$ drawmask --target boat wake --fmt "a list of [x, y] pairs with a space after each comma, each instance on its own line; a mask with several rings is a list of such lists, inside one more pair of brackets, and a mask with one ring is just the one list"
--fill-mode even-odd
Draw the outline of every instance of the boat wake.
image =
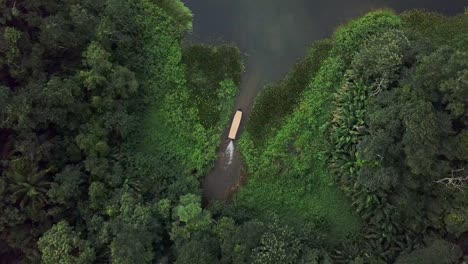
[[228, 157], [228, 164], [229, 166], [232, 162], [232, 161], [234, 154], [234, 144], [232, 139], [226, 149], [226, 157]]

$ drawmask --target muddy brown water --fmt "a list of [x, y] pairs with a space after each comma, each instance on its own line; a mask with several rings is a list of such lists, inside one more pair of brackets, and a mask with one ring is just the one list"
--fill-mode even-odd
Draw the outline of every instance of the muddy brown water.
[[[255, 98], [266, 83], [276, 81], [282, 78], [292, 66], [296, 62], [305, 55], [307, 49], [314, 41], [330, 36], [337, 26], [346, 22], [369, 11], [381, 8], [390, 8], [400, 12], [409, 9], [419, 8], [451, 15], [463, 12], [468, 0], [328, 0], [324, 1], [314, 0], [182, 0], [191, 9], [194, 15], [194, 31], [187, 37], [191, 42], [214, 43], [218, 42], [232, 43], [238, 46], [244, 54], [246, 70], [244, 74], [236, 104], [235, 109], [242, 109], [244, 113], [243, 120], [238, 136], [241, 135], [245, 122], [251, 111]], [[218, 152], [218, 158], [212, 170], [205, 178], [203, 185], [203, 194], [206, 202], [213, 199], [223, 200], [230, 196], [237, 186], [241, 185], [241, 174], [244, 164], [235, 141], [235, 153], [232, 163], [228, 165], [228, 160], [225, 154], [228, 143], [226, 127]]]

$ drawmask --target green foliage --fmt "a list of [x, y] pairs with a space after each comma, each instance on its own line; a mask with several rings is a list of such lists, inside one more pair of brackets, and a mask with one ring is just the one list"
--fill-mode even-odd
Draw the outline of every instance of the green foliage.
[[373, 35], [367, 39], [362, 48], [357, 54], [352, 63], [352, 69], [350, 74], [352, 77], [362, 79], [366, 85], [369, 85], [373, 92], [371, 94], [375, 96], [379, 92], [388, 88], [398, 79], [401, 68], [404, 62], [404, 56], [407, 52], [409, 50], [410, 42], [401, 30], [388, 30], [379, 36]]
[[167, 12], [181, 29], [182, 32], [188, 31], [192, 29], [192, 19], [193, 15], [190, 9], [185, 6], [182, 1], [178, 0], [157, 0], [156, 3]]
[[312, 78], [320, 68], [322, 61], [326, 58], [331, 47], [331, 41], [327, 40], [315, 42], [310, 49], [308, 54], [304, 60], [294, 66], [292, 70], [286, 78], [278, 83], [266, 86], [257, 97], [251, 114], [246, 125], [246, 129], [253, 138], [257, 146], [261, 146], [261, 144], [281, 123], [287, 116], [291, 114], [299, 102], [303, 92]]
[[227, 79], [220, 82], [218, 91], [217, 95], [219, 103], [216, 109], [219, 111], [220, 115], [218, 123], [221, 124], [228, 124], [231, 117], [231, 113], [234, 106], [234, 102], [233, 98], [237, 95], [238, 89], [236, 84], [231, 79]]
[[[320, 66], [318, 71], [312, 75], [304, 91], [302, 101], [295, 108], [294, 112], [285, 120], [280, 128], [266, 140], [264, 148], [256, 149], [253, 142], [256, 132], [248, 129], [241, 140], [241, 147], [252, 175], [248, 186], [238, 195], [239, 203], [263, 212], [271, 210], [284, 215], [289, 215], [293, 212], [314, 221], [321, 219], [330, 224], [331, 231], [345, 237], [347, 233], [356, 233], [359, 225], [358, 221], [350, 211], [349, 205], [336, 188], [327, 167], [325, 160], [328, 149], [327, 138], [327, 130], [333, 109], [333, 94], [344, 81], [345, 71], [347, 67], [367, 40], [390, 29], [397, 29], [401, 27], [401, 20], [389, 11], [376, 11], [350, 23], [336, 32], [332, 40], [332, 47], [327, 57], [327, 48], [317, 57], [326, 59], [317, 61]], [[365, 63], [373, 58], [368, 55], [363, 54], [360, 58], [361, 63]], [[386, 39], [394, 38], [396, 33]], [[373, 52], [368, 49], [367, 54]], [[340, 214], [340, 218], [333, 217]]]
[[[0, 9], [0, 180], [0, 255], [19, 256], [13, 261], [55, 263], [331, 263], [382, 263], [394, 261], [401, 252], [398, 262], [451, 263], [460, 258], [460, 252], [439, 238], [443, 235], [458, 235], [466, 230], [466, 196], [447, 189], [440, 179], [462, 175], [468, 160], [467, 105], [468, 66], [466, 16], [447, 17], [416, 11], [397, 16], [390, 11], [372, 12], [343, 26], [329, 39], [315, 43], [304, 60], [283, 80], [269, 87], [259, 96], [240, 143], [250, 174], [249, 183], [230, 205], [212, 213], [201, 206], [199, 178], [207, 172], [214, 161], [222, 132], [228, 124], [243, 69], [239, 50], [231, 46], [194, 45], [183, 50], [181, 40], [192, 27], [192, 14], [180, 0], [141, 0], [71, 1], [25, 0], [2, 2]], [[425, 242], [429, 229], [437, 239]]]
[[[323, 138], [317, 136], [323, 129], [323, 125], [326, 121], [327, 109], [330, 105], [331, 94], [315, 87], [329, 87], [333, 84], [329, 80], [336, 80], [339, 74], [340, 62], [334, 58], [328, 58], [305, 93], [305, 99], [291, 117], [286, 120], [284, 125], [273, 138], [269, 140], [264, 150], [253, 152], [248, 141], [250, 136], [248, 130], [241, 140], [241, 147], [251, 173], [251, 178], [248, 185], [242, 190], [238, 196], [239, 203], [263, 213], [272, 211], [288, 218], [304, 218], [310, 221], [323, 221], [329, 224], [332, 231], [344, 236], [349, 232], [357, 232], [359, 224], [357, 220], [350, 211], [349, 205], [336, 188], [328, 174], [323, 158], [324, 142]], [[327, 80], [324, 84], [322, 80]]]
[[80, 186], [83, 182], [82, 175], [79, 169], [75, 167], [70, 166], [65, 168], [62, 172], [56, 174], [54, 178], [54, 183], [48, 191], [47, 195], [53, 200], [59, 203], [66, 205], [71, 205], [75, 203], [79, 199], [81, 195], [80, 190]]
[[188, 194], [180, 197], [180, 202], [178, 206], [174, 208], [173, 215], [176, 221], [174, 222], [172, 231], [171, 235], [173, 240], [180, 239], [186, 239], [190, 238], [193, 233], [205, 231], [210, 228], [211, 220], [211, 216], [209, 212], [202, 210], [201, 205], [201, 198], [198, 196], [192, 194]]
[[445, 216], [444, 221], [447, 226], [447, 230], [451, 233], [458, 235], [459, 235], [467, 230], [468, 230], [468, 224], [466, 220], [468, 217], [468, 210], [464, 208], [460, 208], [460, 209], [452, 211]]
[[419, 38], [426, 38], [430, 40], [431, 45], [437, 46], [446, 45], [451, 45], [455, 44], [464, 36], [466, 37], [468, 33], [466, 29], [468, 26], [468, 22], [466, 18], [463, 14], [451, 17], [446, 17], [436, 13], [419, 10], [412, 10], [404, 12], [401, 16], [406, 29], [415, 32]]
[[385, 32], [390, 29], [398, 29], [402, 27], [402, 20], [391, 11], [383, 10], [371, 12], [360, 18], [352, 21], [343, 27], [337, 29], [334, 35], [335, 46], [333, 51], [339, 56], [340, 56], [348, 63], [352, 60], [354, 55], [358, 52], [362, 44], [371, 36], [377, 36]]
[[0, 86], [0, 114], [3, 113], [5, 106], [7, 103], [7, 102], [9, 95], [10, 92], [8, 88], [4, 86]]
[[[65, 228], [63, 237], [79, 237], [72, 229], [80, 230], [80, 235], [95, 248], [97, 262], [144, 263], [153, 261], [163, 249], [160, 233], [171, 228], [159, 228], [161, 223], [166, 224], [168, 213], [160, 217], [158, 209], [146, 204], [150, 201], [156, 205], [161, 197], [152, 192], [159, 185], [166, 196], [170, 192], [177, 197], [200, 184], [192, 177], [184, 177], [186, 172], [171, 155], [165, 156], [164, 149], [153, 149], [149, 157], [141, 153], [130, 153], [128, 145], [139, 139], [136, 124], [143, 119], [149, 107], [163, 102], [166, 94], [175, 94], [178, 88], [185, 84], [184, 67], [181, 63], [181, 38], [192, 22], [190, 12], [180, 2], [170, 1], [159, 2], [118, 0], [69, 2], [27, 1], [4, 3], [0, 9], [1, 15], [0, 38], [5, 44], [0, 49], [1, 72], [0, 77], [0, 136], [2, 140], [0, 147], [1, 166], [0, 191], [7, 199], [1, 202], [0, 239], [7, 244], [6, 248], [21, 252], [33, 263], [39, 262], [35, 244], [39, 237], [55, 222], [66, 219], [75, 226]], [[69, 248], [63, 248], [63, 263], [86, 263], [78, 261], [80, 246], [60, 241]], [[48, 248], [44, 258], [54, 257], [54, 263], [60, 259], [59, 250]], [[232, 96], [233, 85], [226, 81], [223, 96]], [[145, 179], [153, 165], [161, 169], [154, 171]], [[140, 171], [132, 171], [134, 164], [141, 165]], [[54, 227], [50, 233], [57, 237]], [[164, 167], [159, 165], [165, 162], [170, 164]], [[173, 174], [165, 174], [170, 169]]]
[[9, 180], [9, 189], [11, 193], [9, 197], [14, 203], [18, 204], [20, 208], [32, 214], [36, 212], [47, 205], [48, 201], [47, 196], [47, 190], [51, 183], [47, 180], [48, 174], [53, 170], [50, 168], [38, 171], [38, 165], [33, 163], [33, 162], [24, 158], [20, 158], [12, 160], [8, 171], [5, 173]]
[[17, 58], [20, 54], [20, 52], [17, 46], [18, 45], [18, 41], [21, 37], [21, 32], [11, 27], [6, 27], [3, 33], [3, 37], [9, 49], [6, 53], [6, 63], [10, 65], [14, 64], [16, 56]]
[[181, 203], [179, 206], [175, 208], [175, 212], [174, 212], [177, 218], [183, 223], [187, 223], [194, 218], [196, 218], [200, 213], [201, 215], [202, 210], [200, 206], [201, 199], [198, 197], [192, 194], [188, 194], [181, 197], [180, 203]]
[[[364, 139], [369, 132], [366, 127], [367, 107], [369, 97], [378, 95], [392, 86], [398, 78], [403, 64], [404, 52], [410, 44], [401, 31], [389, 30], [378, 37], [372, 36], [363, 44], [363, 48], [355, 57], [351, 64], [350, 69], [345, 77], [346, 81], [338, 91], [335, 100], [336, 109], [334, 110], [330, 136], [333, 147], [330, 166], [339, 177], [342, 187], [348, 194], [353, 193], [353, 198], [356, 209], [370, 224], [377, 224], [380, 228], [380, 222], [392, 223], [397, 216], [393, 206], [371, 192], [378, 190], [387, 190], [395, 186], [398, 180], [396, 169], [383, 167], [384, 157], [381, 151], [391, 140], [386, 134], [378, 133]], [[394, 225], [385, 224], [384, 230], [379, 231], [382, 236], [386, 237], [391, 236], [398, 228]], [[364, 151], [358, 152], [363, 144], [367, 147]], [[372, 152], [369, 146], [377, 147]], [[373, 142], [368, 142], [368, 138], [372, 138]]]
[[[375, 11], [338, 29], [331, 41], [332, 47], [317, 72], [313, 74], [297, 105], [285, 103], [294, 110], [270, 131], [262, 130], [266, 123], [253, 115], [240, 142], [250, 173], [249, 183], [236, 197], [237, 204], [248, 208], [260, 217], [273, 210], [285, 219], [302, 217], [316, 223], [316, 229], [327, 232], [334, 238], [349, 234], [357, 235], [356, 221], [342, 213], [351, 211], [346, 199], [340, 199], [340, 191], [332, 191], [335, 187], [334, 180], [352, 202], [354, 210], [362, 220], [364, 241], [356, 240], [350, 250], [340, 250], [338, 261], [361, 263], [382, 263], [394, 261], [399, 252], [412, 250], [422, 243], [418, 235], [432, 228], [443, 232], [445, 226], [458, 233], [462, 231], [460, 206], [464, 206], [466, 202], [453, 196], [434, 182], [466, 166], [465, 122], [462, 116], [466, 114], [466, 104], [458, 99], [467, 97], [465, 75], [467, 66], [463, 44], [463, 24], [467, 20], [461, 16], [451, 19], [418, 12], [405, 14], [401, 18], [388, 11]], [[432, 32], [428, 36], [431, 40], [418, 33], [440, 22], [441, 28], [453, 26], [448, 34]], [[267, 97], [269, 91], [278, 91], [268, 87], [255, 106], [258, 111], [276, 100], [274, 96]], [[335, 210], [343, 222], [334, 221]], [[331, 203], [327, 210], [316, 206]], [[329, 224], [325, 226], [317, 224], [322, 219]], [[453, 45], [435, 50], [441, 44]]]
[[[151, 106], [145, 121], [146, 125], [141, 132], [144, 138], [143, 143], [137, 148], [147, 153], [166, 152], [182, 161], [183, 172], [186, 178], [201, 175], [206, 172], [216, 156], [216, 150], [221, 134], [228, 122], [237, 89], [234, 84], [239, 81], [242, 67], [239, 51], [230, 47], [216, 48], [201, 46], [190, 51], [185, 57], [187, 61], [187, 83], [179, 80], [186, 80], [180, 64], [172, 74], [178, 73], [173, 80], [174, 85], [165, 95], [161, 104]], [[202, 55], [206, 53], [213, 57], [215, 61], [210, 63], [206, 69], [199, 66], [207, 64]], [[182, 53], [178, 52], [177, 56], [180, 63]], [[158, 138], [153, 137], [157, 134]]]
[[[229, 103], [236, 94], [236, 89], [231, 89], [239, 85], [243, 67], [240, 60], [240, 52], [237, 48], [230, 46], [221, 46], [217, 47], [202, 45], [194, 45], [185, 50], [183, 57], [183, 61], [186, 66], [187, 84], [189, 88], [191, 96], [195, 101], [201, 123], [207, 128], [215, 128], [220, 119], [220, 116], [232, 111], [232, 104]], [[226, 91], [228, 81], [233, 83], [228, 85], [232, 88]]]
[[[418, 242], [414, 239], [408, 239], [407, 234], [419, 234], [429, 226], [442, 229], [440, 217], [447, 202], [453, 198], [434, 186], [432, 182], [444, 175], [449, 175], [454, 168], [465, 166], [456, 155], [459, 148], [450, 143], [455, 142], [460, 128], [459, 114], [464, 111], [463, 103], [454, 102], [452, 109], [446, 98], [450, 97], [451, 90], [440, 91], [442, 83], [451, 82], [450, 87], [457, 87], [464, 74], [465, 64], [453, 57], [451, 48], [443, 47], [427, 55], [428, 49], [418, 50], [408, 48], [411, 44], [401, 31], [389, 30], [381, 35], [381, 41], [371, 37], [354, 59], [347, 77], [351, 82], [344, 85], [335, 101], [337, 106], [332, 123], [332, 140], [334, 147], [331, 166], [337, 175], [343, 189], [353, 199], [356, 209], [368, 225], [366, 231], [372, 238], [381, 237], [376, 243], [389, 246], [376, 247], [369, 243], [373, 252], [385, 252], [380, 258], [386, 261], [392, 260], [398, 253]], [[411, 62], [410, 56], [415, 56], [418, 63]], [[457, 52], [458, 56], [463, 57], [464, 52]]]
[[95, 252], [89, 242], [80, 238], [80, 233], [76, 232], [66, 221], [62, 221], [56, 224], [41, 237], [38, 242], [38, 246], [42, 253], [42, 263], [49, 264], [55, 263], [64, 264], [90, 264], [95, 262]]
[[260, 239], [260, 245], [253, 249], [252, 256], [252, 263], [264, 264], [269, 263], [296, 263], [301, 249], [301, 242], [292, 229], [287, 226], [279, 226], [274, 222], [270, 230], [263, 234]]
[[397, 259], [395, 263], [398, 264], [437, 264], [445, 264], [458, 263], [458, 261], [462, 255], [461, 250], [457, 246], [446, 241], [440, 239], [436, 239], [428, 243], [427, 247], [416, 250], [410, 253], [403, 254], [399, 257]]
[[215, 238], [210, 236], [206, 233], [198, 233], [193, 237], [192, 237], [185, 243], [177, 249], [177, 259], [174, 263], [181, 264], [209, 264], [217, 262], [218, 242]]
[[112, 233], [113, 237], [110, 246], [110, 257], [113, 263], [117, 263], [121, 264], [128, 263], [152, 263], [155, 254], [154, 243], [160, 240], [158, 212], [154, 205], [147, 205], [142, 203], [129, 193], [123, 193], [120, 199], [120, 207], [116, 208], [114, 204], [107, 206], [107, 212], [110, 217], [119, 215], [107, 223]]

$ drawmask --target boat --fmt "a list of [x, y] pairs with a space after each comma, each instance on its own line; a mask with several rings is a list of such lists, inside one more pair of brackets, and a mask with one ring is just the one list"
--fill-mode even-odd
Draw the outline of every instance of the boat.
[[232, 140], [235, 140], [239, 129], [242, 117], [242, 113], [243, 114], [241, 110], [238, 110], [235, 114], [233, 119], [232, 122], [228, 138]]

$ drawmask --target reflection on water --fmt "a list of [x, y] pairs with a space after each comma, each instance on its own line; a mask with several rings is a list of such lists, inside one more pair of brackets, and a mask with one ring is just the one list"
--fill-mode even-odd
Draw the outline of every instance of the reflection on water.
[[[337, 26], [351, 19], [374, 9], [388, 7], [400, 12], [407, 9], [420, 8], [437, 11], [448, 14], [463, 13], [466, 0], [317, 0], [183, 0], [194, 13], [194, 32], [189, 36], [193, 41], [210, 42], [217, 39], [236, 44], [246, 56], [245, 61], [246, 69], [241, 86], [241, 91], [237, 101], [235, 109], [242, 109], [244, 113], [244, 120], [248, 117], [256, 95], [267, 82], [271, 82], [281, 79], [297, 60], [304, 56], [311, 43], [316, 40], [329, 36]], [[227, 171], [219, 160], [211, 174], [207, 175], [204, 185], [205, 197], [220, 199], [224, 198], [225, 192], [239, 178], [241, 161], [234, 153]], [[219, 155], [220, 157], [224, 155], [222, 146]], [[243, 132], [241, 125], [239, 133]]]
[[280, 79], [294, 63], [305, 54], [307, 48], [313, 41], [329, 36], [336, 27], [352, 18], [377, 8], [392, 8], [400, 12], [407, 9], [416, 8], [423, 8], [450, 14], [463, 13], [467, 0], [329, 0], [325, 1], [321, 0], [183, 0], [194, 12], [194, 31], [193, 36], [202, 41], [207, 41], [211, 39], [220, 39], [237, 44], [248, 56], [246, 60], [246, 68], [247, 72], [258, 68], [259, 85], [252, 87], [241, 87], [246, 89], [260, 90], [264, 83]]

